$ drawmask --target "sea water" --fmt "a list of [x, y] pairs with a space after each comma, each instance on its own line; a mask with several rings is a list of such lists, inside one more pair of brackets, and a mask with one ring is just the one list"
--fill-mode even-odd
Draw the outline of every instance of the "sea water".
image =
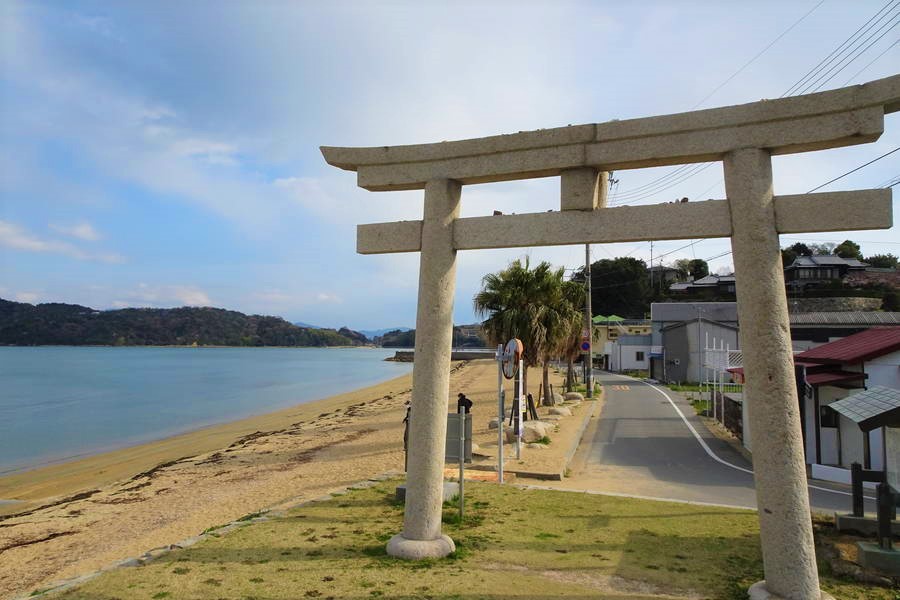
[[257, 415], [368, 386], [408, 373], [412, 364], [384, 361], [394, 350], [361, 348], [244, 348], [103, 347], [0, 347], [0, 475], [154, 440], [214, 424]]

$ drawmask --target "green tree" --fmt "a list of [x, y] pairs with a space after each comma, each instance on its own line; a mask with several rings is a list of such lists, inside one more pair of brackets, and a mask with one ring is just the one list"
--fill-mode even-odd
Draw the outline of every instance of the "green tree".
[[[591, 295], [593, 315], [602, 314], [607, 315], [614, 314], [625, 317], [642, 318], [649, 309], [651, 293], [646, 263], [642, 260], [630, 257], [619, 257], [612, 259], [604, 259], [594, 262], [591, 266]], [[584, 283], [584, 269], [575, 272], [571, 280]]]
[[891, 268], [896, 269], [898, 265], [898, 257], [889, 253], [887, 254], [879, 254], [868, 257], [864, 259], [871, 267], [880, 268]]
[[834, 248], [834, 254], [842, 258], [851, 259], [862, 260], [863, 256], [859, 245], [850, 240], [846, 240]]
[[694, 259], [689, 261], [688, 266], [688, 271], [695, 281], [707, 276], [709, 273], [708, 263], [702, 259]]
[[836, 248], [836, 244], [829, 242], [821, 242], [823, 243], [810, 244], [809, 247], [812, 251], [812, 255], [833, 255]]
[[563, 337], [569, 333], [571, 307], [564, 301], [562, 289], [564, 269], [554, 269], [548, 262], [542, 262], [532, 270], [527, 259], [524, 263], [517, 259], [501, 272], [486, 275], [482, 281], [482, 289], [474, 298], [474, 310], [481, 316], [488, 316], [482, 326], [491, 344], [501, 344], [512, 338], [519, 338], [525, 347], [524, 358], [523, 389], [527, 394], [527, 369], [543, 362], [544, 389], [549, 390], [549, 357], [559, 346]]
[[801, 242], [796, 242], [796, 243], [786, 248], [782, 249], [782, 258], [783, 266], [787, 267], [792, 264], [797, 257], [802, 256], [813, 256], [813, 250], [805, 244]]
[[582, 283], [567, 281], [562, 283], [562, 293], [564, 299], [573, 309], [568, 335], [562, 337], [556, 353], [567, 360], [566, 391], [569, 392], [573, 391], [574, 381], [574, 361], [582, 352], [580, 346], [582, 334], [584, 327], [584, 307], [586, 296], [586, 292]]

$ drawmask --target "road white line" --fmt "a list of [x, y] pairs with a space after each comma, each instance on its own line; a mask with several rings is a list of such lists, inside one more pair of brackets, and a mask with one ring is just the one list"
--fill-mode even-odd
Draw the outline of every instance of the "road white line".
[[[646, 382], [641, 382], [661, 394], [669, 403], [679, 416], [709, 457], [714, 460], [730, 468], [752, 475], [753, 471], [733, 464], [719, 457], [711, 449], [688, 420], [680, 409], [666, 392], [654, 385]], [[807, 484], [807, 488], [847, 496], [852, 496], [852, 494], [844, 491], [821, 487], [810, 484]], [[636, 379], [620, 375], [615, 376], [641, 381]], [[863, 495], [865, 499], [875, 500], [875, 498]]]

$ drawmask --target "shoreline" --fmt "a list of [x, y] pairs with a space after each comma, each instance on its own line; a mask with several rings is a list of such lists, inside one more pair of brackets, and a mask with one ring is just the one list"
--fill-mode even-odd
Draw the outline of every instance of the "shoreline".
[[313, 418], [322, 413], [345, 408], [362, 398], [382, 395], [398, 388], [411, 386], [412, 373], [408, 373], [376, 384], [294, 405], [290, 407], [222, 423], [207, 425], [184, 432], [150, 441], [53, 462], [0, 475], [0, 516], [27, 510], [42, 502], [90, 489], [103, 487], [128, 478], [135, 474], [171, 461], [220, 449], [249, 434], [280, 429], [296, 421]]

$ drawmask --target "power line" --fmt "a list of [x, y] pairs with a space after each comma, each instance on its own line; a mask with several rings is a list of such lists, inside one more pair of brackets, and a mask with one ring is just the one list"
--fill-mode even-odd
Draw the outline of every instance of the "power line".
[[809, 78], [813, 77], [839, 54], [844, 52], [844, 48], [847, 44], [852, 43], [859, 34], [871, 23], [877, 19], [879, 19], [882, 12], [893, 4], [896, 0], [890, 0], [882, 8], [878, 10], [874, 16], [861, 26], [834, 50], [783, 93], [780, 97], [782, 98], [791, 95], [798, 89], [805, 85]]
[[[809, 86], [803, 89], [800, 93], [814, 92], [819, 90], [846, 68], [854, 62], [874, 45], [887, 35], [890, 31], [898, 25], [900, 21], [895, 21], [890, 27], [866, 46], [860, 50], [854, 55], [849, 55], [833, 66]], [[873, 33], [870, 37], [865, 39], [862, 43], [867, 42], [891, 22], [883, 24], [875, 33]], [[823, 81], [822, 78], [830, 73], [837, 67], [841, 67]], [[810, 87], [821, 80], [821, 83], [814, 88], [810, 89]], [[846, 64], [842, 64], [849, 58], [851, 60]]]
[[[897, 25], [897, 22], [876, 39], [857, 52], [858, 48], [870, 40], [888, 25], [890, 21], [881, 25], [878, 29], [856, 45], [859, 40], [888, 16], [894, 18], [891, 14], [898, 0], [890, 0], [848, 38], [779, 97], [785, 97], [798, 90], [802, 94], [813, 85], [819, 84], [816, 90], [820, 88], [860, 57]], [[703, 167], [687, 173], [684, 165], [675, 170], [644, 185], [621, 194], [617, 193], [610, 205], [619, 205], [639, 201], [657, 194], [687, 180], [715, 163], [706, 163]], [[802, 21], [822, 3], [820, 2], [778, 37], [776, 41]], [[836, 72], [832, 73], [833, 70], [843, 64]], [[822, 77], [833, 73], [823, 81]], [[836, 60], [840, 61], [836, 65], [832, 65]], [[859, 73], [870, 66], [866, 65]], [[842, 64], [849, 58], [849, 62]], [[652, 191], [648, 188], [653, 187]]]
[[690, 109], [693, 110], [701, 105], [739, 74], [747, 67], [754, 62], [811, 14], [823, 4], [825, 0], [822, 0], [790, 26], [751, 59], [736, 71], [722, 83]]
[[900, 39], [895, 41], [871, 61], [867, 64], [855, 74], [843, 83], [842, 87], [847, 85], [884, 55], [899, 43], [900, 43]]
[[810, 190], [807, 193], [813, 192], [832, 183], [869, 165], [883, 158], [900, 150], [900, 146], [870, 161], [826, 182]]

